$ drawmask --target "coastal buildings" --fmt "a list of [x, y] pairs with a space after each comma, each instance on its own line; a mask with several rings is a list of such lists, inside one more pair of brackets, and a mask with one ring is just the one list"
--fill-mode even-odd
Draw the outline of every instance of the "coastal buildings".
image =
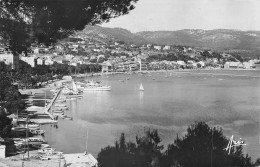
[[[6, 158], [6, 146], [5, 145], [1, 145], [0, 143], [0, 158]], [[1, 139], [0, 138], [0, 140], [1, 140]]]
[[[73, 38], [72, 40], [61, 41], [54, 45], [49, 47], [42, 45], [37, 46], [36, 44], [32, 46], [31, 53], [27, 53], [27, 56], [23, 55], [19, 56], [21, 60], [27, 63], [32, 67], [39, 65], [53, 65], [55, 62], [59, 64], [65, 64], [79, 68], [83, 65], [95, 65], [104, 66], [99, 71], [105, 72], [109, 71], [113, 72], [114, 71], [121, 72], [125, 71], [148, 70], [173, 69], [184, 68], [193, 69], [198, 68], [200, 69], [208, 67], [213, 68], [225, 67], [225, 69], [250, 69], [255, 68], [253, 60], [242, 63], [235, 57], [230, 54], [224, 53], [217, 53], [214, 51], [201, 49], [185, 46], [163, 45], [144, 44], [140, 45], [132, 43], [128, 44], [118, 41], [112, 41], [116, 39], [109, 41], [101, 41], [85, 36], [77, 35], [77, 38]], [[11, 65], [13, 69], [18, 66], [18, 58], [17, 60], [4, 50], [6, 49], [0, 49], [0, 61], [4, 62]], [[177, 62], [175, 63], [167, 63], [164, 61], [171, 62]], [[106, 64], [107, 61], [111, 66]], [[143, 61], [140, 63], [140, 58]]]
[[252, 62], [248, 61], [250, 62], [242, 62], [244, 63], [238, 62], [226, 62], [224, 65], [224, 69], [251, 69], [256, 68], [256, 65]]
[[6, 65], [10, 65], [12, 69], [17, 69], [19, 64], [19, 56], [14, 56], [14, 55], [10, 53], [6, 53], [2, 52], [1, 54], [0, 52], [0, 62], [4, 62]]
[[31, 67], [35, 67], [37, 64], [37, 60], [35, 56], [30, 56], [28, 57], [24, 56], [20, 56], [20, 60], [21, 60], [25, 62], [31, 66]]
[[112, 70], [112, 64], [108, 62], [105, 62], [101, 64], [102, 66], [102, 72], [111, 72]]

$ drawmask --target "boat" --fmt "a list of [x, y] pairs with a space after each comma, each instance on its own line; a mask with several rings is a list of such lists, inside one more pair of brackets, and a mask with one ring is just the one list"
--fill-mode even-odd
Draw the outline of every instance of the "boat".
[[68, 120], [72, 120], [73, 118], [72, 117], [64, 116], [63, 119]]
[[[62, 94], [66, 95], [73, 94], [73, 91], [67, 88], [65, 88], [62, 90]], [[61, 97], [60, 96], [60, 98], [61, 98]]]
[[63, 100], [67, 98], [67, 96], [63, 95], [62, 95], [58, 98], [61, 100]]
[[56, 107], [56, 110], [68, 110], [70, 108], [66, 107]]
[[62, 103], [67, 101], [64, 99], [62, 100], [57, 100], [56, 103]]
[[109, 91], [111, 90], [111, 86], [104, 86], [100, 84], [102, 83], [92, 80], [88, 82], [85, 86], [84, 91]]
[[64, 109], [60, 108], [57, 108], [54, 110], [58, 111], [62, 111]]
[[66, 99], [66, 101], [75, 100], [77, 99], [73, 97], [71, 98]]
[[141, 84], [139, 88], [139, 91], [144, 91], [143, 85]]
[[64, 111], [59, 111], [61, 110], [56, 111], [55, 109], [54, 113], [64, 113]]
[[28, 137], [30, 138], [26, 138], [22, 139], [22, 143], [24, 144], [33, 145], [40, 145], [45, 141], [39, 138], [33, 137]]
[[30, 130], [31, 133], [35, 135], [44, 135], [45, 131], [43, 130]]
[[72, 92], [73, 90], [72, 94], [74, 95], [78, 95], [79, 93], [78, 87], [77, 86], [73, 80], [72, 82]]
[[41, 144], [41, 148], [51, 148], [49, 144]]
[[36, 128], [41, 126], [38, 124], [28, 124], [28, 128]]
[[45, 148], [47, 147], [44, 148], [40, 148], [42, 149], [38, 150], [38, 153], [43, 153], [44, 154], [48, 153], [52, 153], [56, 150], [50, 147]]
[[59, 117], [59, 118], [64, 117], [64, 113], [55, 113], [52, 115]]
[[76, 95], [69, 95], [69, 97], [67, 97], [67, 99], [72, 98], [77, 98], [75, 97], [79, 98], [77, 97], [83, 97], [83, 95], [82, 94], [78, 94]]
[[80, 82], [76, 82], [75, 84], [77, 89], [77, 91], [83, 91], [84, 87], [85, 84]]
[[55, 104], [55, 107], [67, 107], [66, 104]]

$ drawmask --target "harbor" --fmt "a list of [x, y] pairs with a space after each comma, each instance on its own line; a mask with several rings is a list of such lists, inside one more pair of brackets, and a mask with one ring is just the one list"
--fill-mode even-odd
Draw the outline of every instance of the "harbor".
[[[259, 126], [257, 122], [258, 116], [258, 94], [253, 93], [259, 82], [258, 75], [258, 71], [241, 71], [237, 70], [229, 71], [220, 70], [212, 71], [208, 70], [202, 71], [184, 71], [162, 71], [147, 73], [103, 75], [87, 78], [89, 80], [101, 81], [112, 87], [111, 91], [83, 92], [83, 97], [65, 102], [70, 109], [63, 112], [73, 118], [73, 121], [59, 120], [58, 128], [48, 125], [42, 127], [48, 134], [44, 135], [46, 140], [60, 150], [66, 153], [71, 153], [84, 152], [86, 145], [88, 130], [88, 149], [95, 158], [101, 149], [108, 145], [112, 145], [123, 131], [127, 136], [134, 138], [135, 134], [142, 134], [144, 128], [158, 129], [163, 138], [163, 144], [168, 145], [177, 134], [182, 135], [186, 126], [196, 120], [205, 120], [212, 126], [222, 126], [225, 135], [230, 136], [234, 133], [240, 136], [249, 143], [243, 150], [251, 156], [257, 158], [259, 154], [258, 147], [258, 137], [259, 133], [256, 130]], [[250, 126], [257, 133], [253, 135], [247, 133]], [[248, 92], [252, 92], [251, 94], [245, 93], [241, 87], [246, 87]], [[77, 81], [84, 82], [85, 78], [78, 78]], [[255, 100], [250, 101], [250, 105], [246, 102], [248, 98]], [[213, 106], [220, 106], [217, 108]]]
[[[258, 128], [251, 116], [256, 110], [255, 105], [257, 102], [252, 101], [250, 107], [253, 112], [247, 117], [242, 117], [244, 112], [240, 110], [236, 109], [240, 116], [230, 124], [220, 117], [226, 113], [211, 109], [211, 113], [204, 113], [207, 111], [202, 105], [206, 99], [201, 97], [209, 97], [208, 93], [213, 92], [218, 88], [220, 94], [215, 94], [216, 98], [225, 93], [219, 89], [224, 84], [233, 85], [235, 81], [240, 80], [242, 85], [250, 85], [254, 88], [258, 82], [257, 71], [239, 71], [228, 72], [224, 75], [225, 71], [191, 71], [187, 72], [183, 71], [173, 71], [163, 72], [159, 72], [147, 73], [105, 75], [90, 77], [86, 80], [83, 78], [75, 78], [69, 81], [61, 81], [53, 83], [34, 94], [28, 101], [39, 106], [30, 106], [27, 110], [38, 111], [39, 117], [29, 119], [34, 123], [30, 125], [38, 138], [44, 141], [37, 145], [39, 149], [31, 149], [22, 153], [9, 157], [3, 161], [7, 164], [11, 161], [20, 161], [24, 158], [23, 163], [28, 165], [41, 163], [47, 166], [50, 164], [58, 166], [69, 162], [77, 164], [78, 163], [88, 164], [86, 161], [97, 157], [99, 151], [106, 146], [113, 144], [121, 132], [125, 132], [127, 136], [134, 136], [131, 134], [143, 134], [141, 129], [146, 128], [158, 129], [163, 137], [163, 144], [167, 145], [174, 137], [174, 133], [182, 134], [185, 125], [199, 117], [207, 116], [209, 124], [213, 126], [220, 124], [223, 128], [225, 135], [231, 135], [234, 131], [239, 134], [249, 143], [245, 148], [245, 152], [250, 154], [253, 157], [258, 157], [258, 151], [256, 145], [258, 138], [247, 136], [246, 131], [247, 126]], [[93, 89], [93, 91], [83, 90], [88, 82], [105, 83], [111, 87], [106, 91]], [[234, 96], [236, 97], [223, 99], [232, 104], [249, 97]], [[202, 89], [201, 85], [212, 85], [213, 83], [218, 85], [219, 88], [206, 87], [204, 93], [198, 93], [198, 89]], [[184, 81], [190, 81], [185, 87], [191, 96], [187, 96], [178, 91], [180, 86], [181, 87], [188, 83]], [[186, 105], [199, 107], [191, 113], [185, 108]], [[199, 94], [201, 98], [198, 102], [192, 98]], [[175, 110], [176, 107], [190, 117], [186, 117], [181, 113]], [[232, 115], [236, 114], [231, 112], [229, 117], [225, 116], [225, 119], [233, 119]], [[177, 98], [182, 98], [187, 103], [179, 103]], [[80, 157], [77, 162], [72, 160], [74, 156]], [[227, 110], [228, 106], [222, 105], [222, 109]], [[210, 99], [210, 103], [214, 104], [215, 99]], [[218, 122], [210, 122], [211, 118]], [[29, 136], [28, 140], [35, 140]], [[164, 113], [160, 112], [162, 106]], [[214, 112], [220, 113], [218, 117]], [[40, 124], [39, 128], [34, 124]], [[176, 102], [171, 105], [172, 100]], [[193, 89], [195, 84], [197, 89]], [[17, 138], [15, 142], [20, 142]], [[135, 106], [134, 110], [131, 106]], [[44, 119], [41, 115], [45, 115]], [[37, 138], [35, 142], [39, 142]]]
[[[9, 167], [10, 161], [12, 161], [12, 167], [20, 166], [22, 162], [22, 166], [32, 166], [36, 165], [41, 167], [52, 166], [64, 166], [69, 163], [70, 165], [77, 164], [84, 164], [88, 165], [92, 167], [97, 165], [97, 162], [93, 156], [89, 153], [85, 151], [85, 152], [75, 154], [71, 153], [70, 154], [66, 154], [51, 147], [44, 139], [45, 131], [40, 128], [44, 125], [50, 125], [56, 127], [58, 126], [58, 119], [71, 120], [73, 118], [64, 115], [64, 110], [69, 110], [65, 103], [72, 98], [79, 98], [83, 97], [76, 92], [69, 94], [64, 94], [64, 89], [69, 89], [67, 83], [63, 85], [64, 80], [60, 80], [50, 84], [41, 89], [42, 91], [37, 90], [35, 94], [32, 89], [30, 93], [32, 95], [29, 99], [25, 100], [31, 103], [37, 101], [44, 105], [42, 106], [30, 106], [26, 109], [28, 113], [34, 113], [32, 118], [27, 117], [33, 114], [23, 115], [23, 118], [17, 115], [18, 117], [13, 119], [14, 123], [14, 126], [11, 131], [15, 134], [16, 138], [11, 139], [15, 142], [15, 147], [11, 153], [9, 148], [7, 154], [8, 156], [0, 162], [0, 166]], [[82, 158], [79, 160], [73, 160], [73, 157], [82, 155]], [[48, 92], [48, 101], [46, 96], [46, 92]], [[71, 80], [68, 85], [72, 85]], [[41, 98], [43, 93], [45, 98]], [[17, 161], [17, 163], [13, 163], [13, 161]]]

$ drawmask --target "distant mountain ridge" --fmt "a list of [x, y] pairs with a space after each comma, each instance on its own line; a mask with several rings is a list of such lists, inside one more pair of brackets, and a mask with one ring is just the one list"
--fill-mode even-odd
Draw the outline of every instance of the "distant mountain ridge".
[[211, 49], [219, 51], [224, 51], [230, 53], [238, 54], [242, 56], [249, 57], [255, 57], [260, 58], [260, 31], [247, 31], [224, 29], [207, 30], [197, 29], [186, 29], [174, 31], [145, 31], [134, 33], [122, 28], [109, 28], [98, 26], [86, 26], [86, 28], [82, 31], [78, 33], [89, 37], [98, 38], [99, 40], [110, 41], [112, 40], [117, 41], [123, 41], [126, 43], [143, 44], [147, 44], [149, 43], [159, 45], [181, 45], [201, 48], [204, 49]]
[[236, 54], [245, 57], [260, 58], [260, 31], [243, 31], [237, 30], [219, 29], [211, 30], [189, 29], [183, 29], [185, 30], [171, 31], [167, 31], [141, 32], [135, 33], [144, 38], [148, 41], [154, 43], [162, 45], [183, 45], [202, 48], [205, 49], [210, 49], [227, 52], [232, 54]]
[[76, 35], [83, 35], [101, 40], [108, 41], [114, 40], [115, 41], [123, 41], [126, 43], [144, 44], [149, 42], [144, 39], [144, 38], [138, 35], [134, 34], [129, 31], [125, 29], [119, 28], [107, 28], [99, 26], [86, 26], [84, 30], [77, 33]]
[[197, 47], [207, 47], [215, 49], [257, 49], [260, 45], [260, 31], [251, 31], [229, 30], [224, 29], [208, 30], [196, 30], [184, 29], [186, 30], [170, 31], [139, 32], [135, 33], [149, 41], [157, 44], [170, 45], [187, 45]]

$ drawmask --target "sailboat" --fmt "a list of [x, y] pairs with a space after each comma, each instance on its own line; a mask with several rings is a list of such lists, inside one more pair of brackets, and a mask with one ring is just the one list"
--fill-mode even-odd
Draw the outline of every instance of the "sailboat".
[[142, 83], [141, 84], [139, 90], [140, 91], [144, 91], [144, 89]]
[[73, 94], [78, 94], [79, 92], [77, 87], [74, 81], [72, 81], [72, 86]]

